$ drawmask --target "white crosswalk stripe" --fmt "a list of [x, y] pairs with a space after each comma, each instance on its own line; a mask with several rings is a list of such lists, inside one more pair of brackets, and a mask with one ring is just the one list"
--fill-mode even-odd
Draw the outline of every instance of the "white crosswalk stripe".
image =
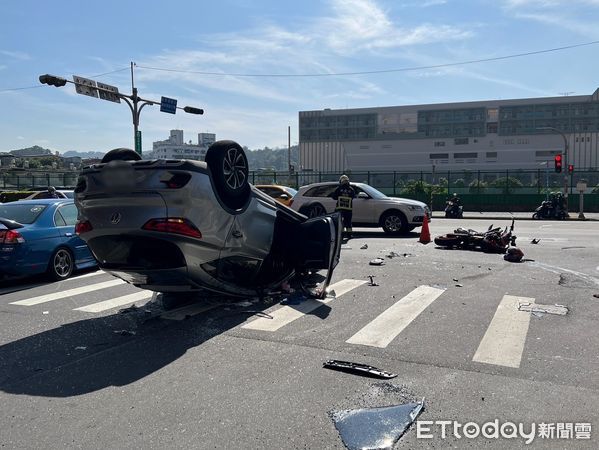
[[527, 302], [534, 304], [535, 298], [520, 297], [508, 295], [504, 295], [488, 328], [474, 356], [472, 361], [490, 364], [518, 368], [520, 365], [530, 321], [530, 312], [518, 311], [518, 302]]
[[434, 301], [446, 290], [427, 286], [419, 286], [382, 313], [354, 335], [346, 341], [348, 343], [383, 348], [387, 347], [396, 337]]
[[153, 294], [152, 291], [143, 290], [143, 291], [100, 302], [73, 309], [77, 311], [96, 313], [133, 303], [151, 299]]
[[76, 288], [35, 297], [18, 301], [12, 302], [9, 304], [25, 306], [32, 306], [69, 297], [104, 289], [121, 284], [125, 284], [125, 282], [119, 279], [93, 284], [87, 286]]
[[365, 284], [367, 281], [349, 279], [345, 279], [330, 286], [329, 291], [334, 290], [336, 297], [328, 297], [322, 300], [310, 299], [304, 301], [297, 305], [289, 306], [286, 305], [272, 312], [268, 313], [270, 318], [261, 317], [242, 326], [241, 328], [265, 331], [275, 331], [323, 305], [326, 304], [361, 285]]

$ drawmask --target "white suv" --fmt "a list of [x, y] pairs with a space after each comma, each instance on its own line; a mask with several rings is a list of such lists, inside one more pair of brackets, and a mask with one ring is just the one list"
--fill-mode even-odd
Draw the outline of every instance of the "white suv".
[[[350, 183], [356, 193], [356, 197], [353, 202], [353, 208], [352, 225], [356, 227], [382, 227], [386, 233], [397, 234], [406, 233], [422, 225], [425, 215], [430, 218], [430, 211], [425, 203], [409, 199], [388, 197], [376, 189], [366, 184], [360, 183]], [[331, 196], [338, 185], [338, 182], [323, 182], [308, 185], [301, 187], [293, 198], [291, 208], [309, 217], [313, 217], [330, 213], [335, 210], [336, 202]]]

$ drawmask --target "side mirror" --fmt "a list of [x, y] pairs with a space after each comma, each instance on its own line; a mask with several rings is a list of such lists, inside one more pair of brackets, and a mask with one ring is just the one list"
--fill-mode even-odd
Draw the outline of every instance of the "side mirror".
[[357, 198], [367, 199], [371, 198], [364, 192], [359, 192], [357, 196]]
[[287, 200], [291, 197], [290, 196], [286, 194], [281, 194], [279, 197], [280, 199]]

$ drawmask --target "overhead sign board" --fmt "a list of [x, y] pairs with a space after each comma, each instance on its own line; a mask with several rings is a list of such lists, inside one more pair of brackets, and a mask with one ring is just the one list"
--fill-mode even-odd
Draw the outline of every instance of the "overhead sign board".
[[99, 97], [97, 86], [95, 81], [90, 79], [85, 78], [73, 75], [73, 79], [76, 88], [76, 92], [79, 94], [85, 95], [97, 98]]
[[177, 104], [177, 100], [175, 99], [165, 97], [161, 97], [160, 110], [162, 112], [173, 114], [177, 113], [176, 112]]
[[99, 93], [99, 98], [105, 100], [117, 103], [120, 103], [120, 100], [118, 88], [115, 86], [108, 85], [97, 81], [97, 85]]

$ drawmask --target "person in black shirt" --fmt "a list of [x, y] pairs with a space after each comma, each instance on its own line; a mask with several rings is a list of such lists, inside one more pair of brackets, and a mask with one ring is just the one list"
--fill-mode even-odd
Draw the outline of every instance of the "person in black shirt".
[[341, 213], [343, 226], [349, 239], [352, 237], [352, 204], [355, 197], [355, 192], [350, 184], [348, 176], [342, 175], [339, 181], [339, 185], [332, 194], [332, 198], [337, 201], [336, 210]]

